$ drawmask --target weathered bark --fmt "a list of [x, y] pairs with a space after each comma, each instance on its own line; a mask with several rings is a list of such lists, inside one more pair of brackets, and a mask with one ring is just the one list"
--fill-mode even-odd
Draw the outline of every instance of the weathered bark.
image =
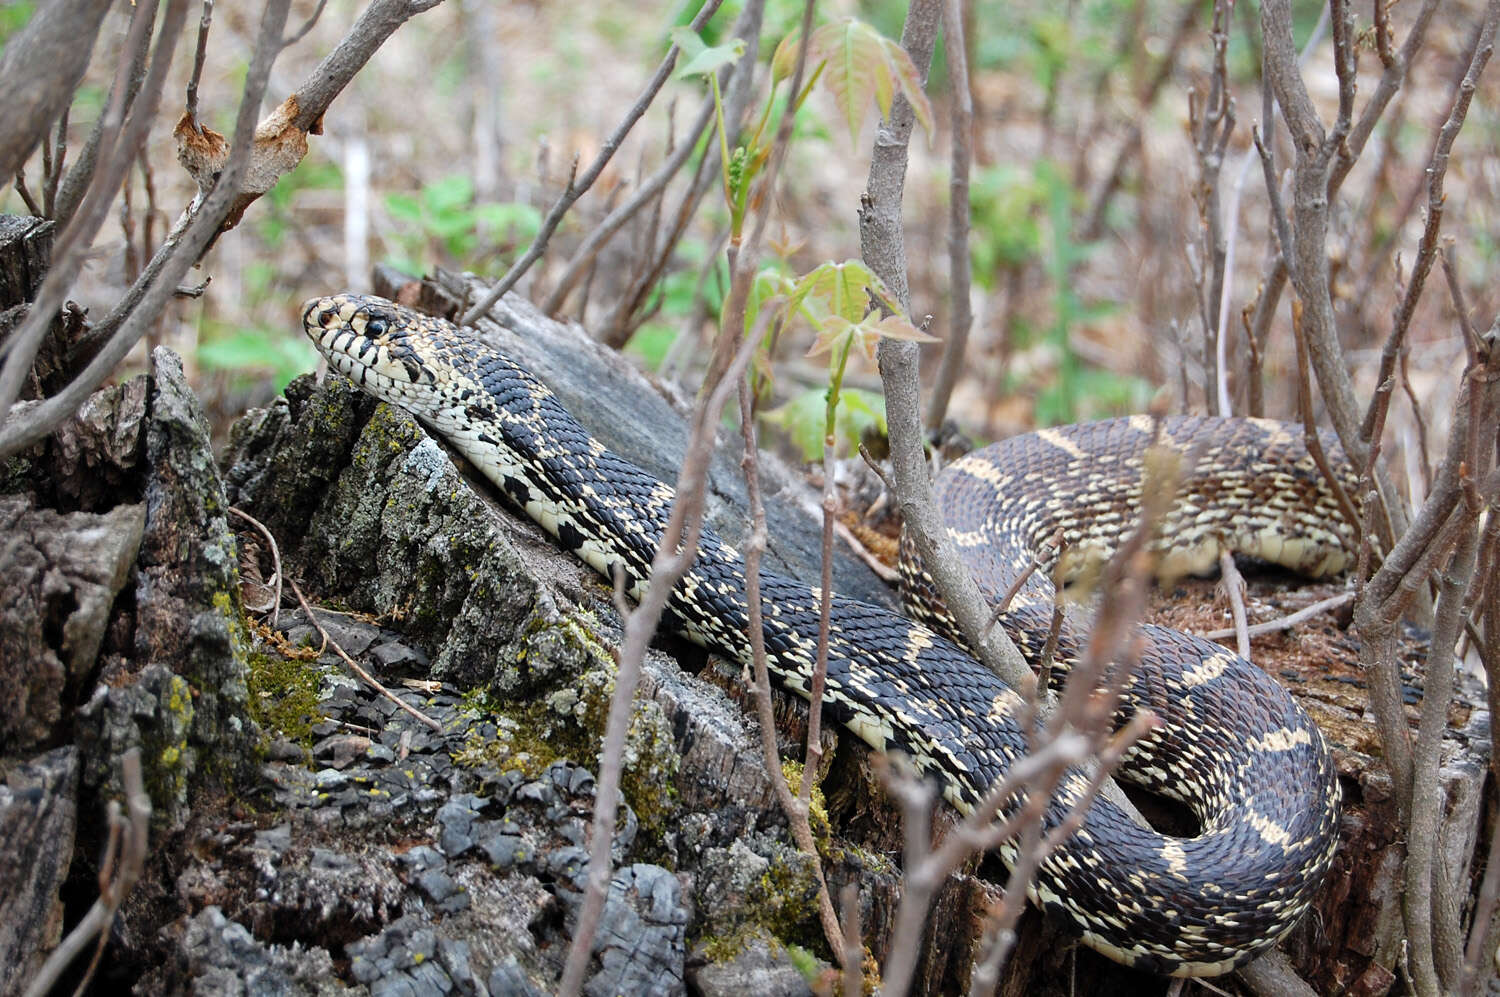
[[[12, 784], [0, 803], [9, 851], [0, 867], [0, 897], [20, 906], [3, 915], [1, 966], [16, 976], [1, 990], [16, 990], [59, 934], [55, 903], [64, 877], [71, 875], [81, 896], [93, 890], [104, 841], [105, 801], [119, 793], [118, 758], [127, 748], [141, 747], [156, 835], [186, 825], [201, 789], [245, 784], [254, 766], [253, 725], [245, 715], [245, 624], [239, 604], [236, 544], [225, 523], [226, 506], [200, 405], [182, 377], [180, 360], [159, 349], [148, 374], [98, 393], [57, 433], [0, 466], [0, 767]], [[163, 881], [148, 875], [133, 897], [114, 929], [119, 959], [140, 959], [172, 912]], [[27, 776], [30, 753], [61, 744], [67, 758], [61, 775]], [[8, 957], [12, 945], [25, 948], [24, 963]], [[168, 864], [158, 836], [156, 870]]]
[[54, 749], [20, 764], [8, 765], [0, 789], [0, 840], [6, 843], [0, 851], [0, 994], [17, 993], [61, 935], [63, 912], [59, 892], [72, 864], [77, 802], [79, 764], [77, 748], [70, 746]]
[[74, 693], [88, 680], [102, 644], [113, 603], [128, 579], [141, 542], [146, 510], [140, 504], [118, 506], [106, 514], [78, 512], [62, 515], [47, 509], [35, 509], [25, 497], [0, 495], [0, 652], [0, 753], [35, 751], [67, 738], [71, 719], [64, 710], [70, 688]]

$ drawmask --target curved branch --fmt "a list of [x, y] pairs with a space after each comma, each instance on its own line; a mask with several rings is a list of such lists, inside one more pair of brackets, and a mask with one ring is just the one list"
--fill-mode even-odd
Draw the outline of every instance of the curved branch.
[[0, 58], [0, 106], [6, 109], [0, 128], [0, 177], [12, 177], [21, 169], [31, 151], [44, 136], [52, 122], [68, 107], [89, 63], [91, 52], [104, 16], [111, 5], [110, 0], [57, 0], [40, 6], [25, 27], [8, 41]]

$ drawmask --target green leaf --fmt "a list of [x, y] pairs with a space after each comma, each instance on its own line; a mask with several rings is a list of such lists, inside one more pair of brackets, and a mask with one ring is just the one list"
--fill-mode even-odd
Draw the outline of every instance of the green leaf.
[[763, 413], [763, 418], [782, 429], [805, 461], [814, 461], [821, 457], [823, 444], [826, 401], [823, 389], [813, 388], [806, 391], [776, 408]]
[[894, 302], [894, 298], [875, 274], [860, 260], [849, 260], [841, 263], [824, 263], [799, 279], [793, 288], [789, 302], [789, 311], [793, 312], [807, 305], [813, 306], [821, 314], [840, 317], [852, 324], [860, 321], [869, 309], [869, 297], [865, 292], [868, 287], [884, 304], [899, 312], [899, 305]]
[[[917, 121], [931, 141], [934, 135], [933, 110], [931, 103], [922, 87], [919, 73], [909, 54], [896, 42], [887, 38], [882, 38], [888, 58], [888, 66], [896, 84], [912, 107]], [[889, 118], [888, 105], [882, 112]]]
[[[771, 86], [773, 90], [784, 79], [790, 78], [795, 70], [795, 65], [801, 33], [800, 28], [787, 34], [777, 46], [771, 59]], [[811, 52], [808, 59], [811, 63]]]
[[677, 335], [677, 330], [663, 323], [647, 322], [639, 327], [631, 337], [626, 346], [626, 351], [641, 358], [647, 367], [653, 371], [659, 370]]
[[479, 204], [475, 210], [476, 216], [485, 226], [499, 233], [505, 233], [517, 241], [529, 242], [534, 238], [541, 226], [542, 218], [540, 211], [533, 205], [517, 202]]
[[472, 203], [474, 196], [473, 182], [468, 176], [456, 174], [430, 182], [423, 187], [422, 194], [423, 204], [436, 214], [441, 214], [468, 207]]
[[[746, 47], [744, 39], [734, 38], [725, 43], [710, 47], [704, 47], [702, 41], [682, 27], [672, 31], [673, 40], [679, 44], [684, 56], [689, 56], [684, 64], [674, 74], [676, 79], [686, 79], [696, 76], [707, 76], [717, 72], [721, 68], [737, 61], [743, 56]], [[695, 54], [689, 55], [689, 49], [681, 44], [678, 38], [679, 34], [692, 38], [697, 44], [699, 50]]]
[[771, 267], [766, 267], [759, 271], [753, 281], [748, 294], [746, 308], [746, 331], [753, 329], [761, 310], [767, 303], [778, 297], [790, 294], [792, 287], [792, 282], [786, 275]]
[[[866, 109], [873, 99], [883, 117], [889, 118], [895, 93], [899, 90], [913, 106], [917, 119], [931, 137], [933, 127], [933, 110], [920, 84], [920, 75], [907, 54], [896, 42], [886, 38], [870, 25], [853, 18], [845, 18], [819, 27], [809, 38], [809, 66], [826, 64], [820, 79], [833, 98], [849, 129], [851, 141], [857, 140]], [[776, 59], [795, 59], [795, 44], [789, 47], [790, 56], [784, 56], [782, 50], [788, 47], [784, 41], [773, 61], [773, 78], [776, 72]]]
[[284, 388], [291, 379], [304, 371], [311, 370], [317, 361], [317, 353], [303, 337], [290, 337], [278, 331], [256, 328], [236, 329], [226, 335], [214, 336], [201, 342], [194, 353], [198, 364], [206, 370], [226, 371], [247, 376], [272, 378], [278, 391]]
[[423, 219], [423, 211], [420, 203], [414, 196], [403, 193], [391, 193], [386, 196], [386, 209], [395, 219], [414, 224], [421, 224]]
[[[812, 387], [776, 408], [763, 413], [762, 418], [782, 429], [806, 461], [820, 460], [822, 455], [826, 402], [826, 389]], [[836, 417], [835, 436], [844, 449], [852, 451], [868, 431], [885, 433], [886, 426], [883, 396], [875, 393], [847, 387], [840, 392], [840, 404]]]
[[680, 61], [689, 61], [707, 49], [706, 43], [687, 25], [678, 25], [671, 29], [669, 36], [671, 43], [678, 48]]

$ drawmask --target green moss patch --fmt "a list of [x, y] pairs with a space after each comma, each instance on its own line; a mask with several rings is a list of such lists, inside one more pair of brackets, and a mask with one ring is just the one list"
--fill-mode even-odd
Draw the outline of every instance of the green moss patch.
[[[533, 621], [519, 657], [535, 653], [534, 649], [561, 644], [578, 655], [584, 667], [574, 680], [545, 696], [514, 700], [483, 689], [466, 695], [464, 706], [473, 715], [490, 719], [497, 729], [492, 739], [475, 728], [452, 760], [465, 767], [490, 766], [501, 772], [515, 771], [536, 779], [552, 762], [565, 758], [596, 771], [616, 677], [615, 653], [598, 635], [597, 619], [583, 609], [554, 622]], [[638, 698], [634, 706], [626, 739], [621, 786], [622, 794], [651, 838], [663, 830], [676, 807], [675, 780], [680, 762], [670, 727], [657, 703]]]
[[313, 745], [312, 728], [321, 716], [317, 706], [320, 700], [321, 670], [315, 661], [286, 657], [272, 650], [258, 648], [249, 654], [248, 687], [248, 706], [251, 717], [263, 731], [278, 735], [309, 748]]

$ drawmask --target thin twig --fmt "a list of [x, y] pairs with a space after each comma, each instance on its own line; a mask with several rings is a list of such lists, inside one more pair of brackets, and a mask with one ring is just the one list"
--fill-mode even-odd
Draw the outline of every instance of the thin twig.
[[1231, 551], [1225, 549], [1220, 552], [1219, 560], [1224, 589], [1230, 604], [1238, 655], [1247, 660], [1251, 657], [1244, 599], [1245, 582], [1237, 568]]
[[45, 217], [42, 207], [35, 201], [26, 183], [24, 172], [17, 172], [14, 177], [14, 188], [32, 215], [39, 218]]
[[866, 547], [848, 526], [840, 520], [835, 519], [833, 528], [836, 534], [844, 541], [847, 548], [884, 582], [891, 584], [899, 582], [901, 576], [899, 571], [888, 566]]
[[840, 902], [843, 913], [843, 955], [841, 961], [843, 968], [843, 997], [862, 997], [864, 980], [862, 971], [863, 949], [860, 916], [858, 882], [851, 880], [841, 889]]
[[[164, 10], [162, 27], [142, 92], [125, 117], [125, 82], [117, 78], [116, 97], [106, 114], [113, 140], [107, 143], [103, 170], [95, 176], [77, 212], [64, 224], [57, 238], [54, 260], [23, 323], [10, 337], [11, 346], [0, 374], [0, 426], [5, 426], [45, 335], [83, 263], [154, 117], [186, 11], [186, 0], [172, 0]], [[146, 31], [152, 19], [140, 7], [132, 24], [132, 35]]]
[[1036, 571], [1044, 567], [1052, 558], [1054, 551], [1061, 551], [1063, 542], [1063, 532], [1060, 528], [1050, 537], [1046, 538], [1034, 554], [1030, 562], [1017, 576], [1013, 583], [995, 604], [991, 620], [991, 626], [1008, 612], [1015, 597]]
[[[492, 306], [512, 288], [545, 251], [552, 235], [569, 209], [596, 181], [632, 128], [653, 102], [675, 66], [679, 50], [674, 44], [623, 119], [603, 142], [597, 155], [583, 175], [572, 177], [553, 205], [528, 249], [484, 297], [463, 315], [461, 325], [471, 325], [487, 314]], [[724, 0], [706, 0], [688, 27], [698, 33], [720, 7]]]
[[[271, 0], [264, 9], [259, 34], [246, 78], [229, 157], [211, 193], [195, 199], [125, 299], [131, 302], [128, 312], [118, 306], [113, 313], [120, 316], [109, 338], [79, 374], [57, 394], [18, 413], [0, 416], [0, 458], [7, 457], [41, 439], [72, 415], [154, 323], [186, 273], [218, 231], [238, 194], [251, 146], [257, 111], [275, 58], [289, 0]], [[14, 353], [6, 363], [19, 361]], [[48, 279], [61, 272], [54, 268]], [[39, 296], [36, 308], [43, 307]]]
[[[1351, 590], [1318, 601], [1302, 609], [1275, 619], [1247, 626], [1244, 631], [1246, 637], [1254, 637], [1284, 631], [1324, 612], [1344, 606], [1354, 600], [1356, 594]], [[1212, 640], [1221, 640], [1237, 636], [1239, 632], [1238, 627], [1202, 632], [1200, 636]], [[1241, 652], [1242, 657], [1248, 657], [1246, 653]]]
[[1440, 257], [1450, 295], [1460, 327], [1466, 342], [1466, 348], [1472, 356], [1484, 348], [1481, 340], [1472, 323], [1461, 285], [1458, 278], [1453, 242], [1449, 240], [1443, 248]]
[[[720, 143], [710, 143], [706, 155], [700, 158], [693, 175], [671, 215], [674, 219], [671, 229], [655, 248], [654, 257], [643, 269], [635, 288], [620, 296], [606, 330], [617, 338], [627, 336], [646, 319], [639, 314], [639, 306], [648, 290], [659, 282], [690, 225], [697, 216], [698, 206], [722, 175]], [[732, 72], [725, 88], [723, 114], [727, 134], [735, 134], [751, 99], [766, 0], [749, 0], [745, 5], [732, 33], [746, 42], [746, 52]], [[725, 230], [724, 237], [726, 243], [730, 234]]]
[[588, 878], [558, 992], [565, 997], [580, 994], [612, 875], [611, 851], [619, 801], [623, 757], [636, 688], [639, 684], [644, 654], [675, 587], [693, 563], [701, 531], [706, 476], [718, 424], [718, 415], [755, 347], [755, 340], [730, 334], [721, 336], [715, 352], [730, 353], [723, 377], [709, 387], [696, 411], [669, 518], [636, 609], [625, 619], [625, 630], [603, 741], [591, 827]]
[[440, 724], [395, 695], [352, 658], [328, 633], [317, 619], [315, 612], [301, 591], [294, 579], [288, 578], [287, 581], [309, 621], [318, 632], [327, 646], [331, 648], [359, 678], [381, 695], [433, 730], [441, 732], [442, 728]]
[[[830, 897], [809, 821], [811, 788], [821, 754], [821, 712], [827, 669], [827, 611], [820, 612], [819, 650], [808, 692], [809, 710], [803, 778], [795, 795], [784, 777], [779, 764], [765, 647], [760, 569], [766, 538], [764, 507], [760, 489], [752, 394], [748, 380], [741, 378], [738, 388], [744, 449], [741, 463], [746, 479], [753, 529], [746, 555], [747, 624], [763, 758], [777, 796], [799, 849], [811, 858], [816, 880], [819, 918], [830, 949], [839, 955], [845, 972], [858, 974], [858, 959], [852, 968], [844, 959], [843, 931]], [[798, 93], [806, 68], [807, 46], [814, 4], [811, 0], [804, 5], [802, 32], [789, 93]], [[791, 138], [790, 109], [774, 140], [771, 163], [774, 170], [782, 160]], [[828, 576], [831, 565], [831, 532], [825, 503], [823, 598], [826, 602], [831, 584]], [[743, 254], [754, 251], [754, 237], [735, 259], [735, 280], [747, 283], [754, 263]], [[747, 338], [747, 344], [757, 348], [764, 335], [766, 324], [778, 309], [763, 306], [755, 328]], [[723, 337], [729, 329], [744, 329], [744, 296], [737, 297], [738, 306], [726, 312]], [[832, 478], [825, 467], [825, 483]]]
[[195, 129], [199, 129], [198, 120], [198, 88], [205, 62], [209, 33], [212, 23], [215, 0], [202, 0], [202, 8], [193, 65], [186, 85], [185, 108], [184, 112], [187, 119]]
[[678, 174], [689, 157], [698, 146], [698, 140], [714, 118], [714, 100], [711, 93], [704, 101], [683, 142], [670, 152], [659, 168], [637, 188], [634, 194], [618, 207], [608, 210], [605, 217], [585, 237], [557, 280], [555, 285], [541, 306], [543, 313], [557, 315], [569, 293], [589, 270], [598, 254], [615, 234], [645, 206], [657, 203], [667, 184]]
[[937, 376], [929, 401], [926, 422], [928, 429], [936, 432], [945, 418], [953, 389], [964, 366], [968, 339], [973, 320], [971, 300], [971, 259], [969, 249], [970, 215], [970, 172], [972, 157], [973, 100], [968, 67], [961, 6], [963, 0], [943, 0], [943, 23], [950, 87], [953, 91], [950, 158], [948, 244], [951, 312], [948, 335]]
[[[923, 448], [916, 344], [883, 338], [876, 352], [886, 399], [891, 459], [904, 526], [928, 572], [932, 576], [971, 652], [1012, 687], [1019, 687], [1031, 670], [1002, 630], [989, 626], [990, 610], [957, 555], [937, 509]], [[909, 313], [910, 299], [900, 204], [906, 173], [907, 145], [916, 117], [904, 97], [895, 97], [889, 121], [880, 124], [874, 146], [866, 195], [859, 210], [862, 256]], [[910, 6], [902, 41], [924, 81], [941, 16], [941, 0], [919, 0]]]
[[1189, 92], [1190, 121], [1200, 180], [1193, 190], [1199, 209], [1202, 249], [1208, 266], [1197, 275], [1200, 318], [1204, 333], [1205, 389], [1210, 415], [1232, 414], [1227, 384], [1226, 322], [1223, 314], [1224, 286], [1229, 281], [1227, 244], [1221, 207], [1219, 185], [1225, 151], [1236, 123], [1235, 103], [1230, 93], [1226, 56], [1231, 5], [1227, 0], [1215, 0], [1210, 35], [1213, 47], [1213, 67], [1207, 91], [1201, 97], [1197, 89]]
[[[1267, 176], [1274, 176], [1274, 157], [1260, 142], [1254, 142], [1241, 156], [1230, 191], [1229, 203], [1224, 211], [1225, 274], [1217, 307], [1221, 408], [1228, 415], [1226, 337], [1228, 333], [1229, 310], [1239, 233], [1239, 208], [1249, 168], [1257, 155], [1264, 156], [1268, 163]], [[1284, 254], [1274, 252], [1262, 277], [1254, 322], [1246, 322], [1246, 334], [1250, 355], [1247, 373], [1247, 414], [1252, 417], [1263, 416], [1260, 346], [1285, 284], [1286, 270]], [[1299, 54], [1298, 65], [1304, 66], [1322, 40], [1331, 19], [1326, 6]], [[1271, 123], [1271, 91], [1262, 75], [1263, 123]], [[1277, 205], [1275, 218], [1284, 222], [1284, 214]], [[1216, 74], [1220, 56], [1216, 50]]]
[[[280, 50], [288, 0], [274, 0], [264, 7], [238, 110], [229, 156], [211, 192], [193, 199], [140, 276], [79, 348], [93, 355], [84, 368], [61, 392], [19, 414], [0, 417], [0, 458], [8, 456], [46, 436], [73, 413], [153, 325], [189, 268], [201, 258], [238, 197], [252, 147], [252, 137], [271, 66]], [[415, 14], [429, 9], [441, 0], [372, 0], [347, 34], [290, 98], [299, 110], [293, 126], [305, 131], [316, 127], [331, 102], [395, 29]], [[82, 165], [75, 165], [58, 196], [58, 214], [62, 214], [68, 201], [67, 186]], [[155, 11], [154, 4], [136, 4], [137, 10]]]
[[[1381, 385], [1392, 375], [1409, 326], [1439, 247], [1439, 235], [1445, 204], [1444, 181], [1452, 147], [1465, 121], [1468, 108], [1482, 73], [1493, 51], [1494, 38], [1500, 14], [1500, 3], [1491, 2], [1469, 66], [1455, 95], [1453, 104], [1441, 129], [1426, 172], [1428, 190], [1427, 217], [1405, 292], [1393, 317], [1390, 332], [1383, 348], [1376, 383]], [[1371, 401], [1361, 425], [1361, 436], [1369, 442], [1375, 421], [1375, 402]]]
[[1486, 949], [1485, 943], [1500, 894], [1500, 821], [1493, 821], [1493, 828], [1486, 856], [1484, 875], [1475, 904], [1465, 955], [1463, 991], [1467, 996], [1480, 994], [1485, 980], [1492, 974], [1480, 971], [1480, 966], [1490, 954]]
[[[761, 563], [767, 541], [764, 507], [758, 472], [758, 452], [754, 419], [745, 417], [753, 402], [747, 379], [739, 387], [742, 439], [745, 445], [740, 464], [745, 477], [752, 530], [744, 549], [747, 607], [747, 626], [751, 655], [751, 668], [763, 763], [799, 850], [811, 858], [816, 880], [819, 917], [831, 950], [838, 953], [847, 976], [850, 967], [841, 941], [848, 921], [840, 928], [829, 896], [820, 858], [810, 824], [808, 801], [791, 789], [781, 768], [766, 654], [761, 589]], [[809, 717], [821, 708], [821, 703], [809, 703]], [[811, 725], [807, 744], [815, 743]], [[761, 316], [767, 316], [772, 309], [765, 309]]]
[[1335, 474], [1323, 448], [1321, 439], [1316, 426], [1313, 412], [1308, 357], [1311, 348], [1304, 333], [1302, 301], [1295, 299], [1292, 303], [1292, 322], [1298, 362], [1298, 389], [1299, 409], [1303, 426], [1305, 445], [1336, 501], [1341, 513], [1353, 532], [1357, 543], [1363, 538], [1364, 524], [1339, 475]]
[[[113, 5], [107, 0], [55, 0], [29, 8], [21, 8], [23, 25], [10, 33], [0, 57], [0, 106], [6, 109], [0, 121], [0, 178], [9, 178], [19, 172], [37, 144], [42, 144], [44, 164], [48, 156], [49, 130], [60, 117], [64, 117], [86, 72], [103, 19]], [[55, 161], [44, 176], [44, 190], [56, 166]]]
[[[107, 886], [83, 918], [51, 953], [26, 988], [23, 997], [40, 997], [51, 992], [66, 969], [96, 935], [102, 940], [107, 938], [116, 913], [139, 879], [147, 854], [152, 803], [144, 787], [139, 747], [133, 747], [124, 752], [120, 760], [127, 815], [123, 818], [118, 815], [118, 803], [111, 801], [111, 841], [120, 840], [120, 862]], [[80, 988], [89, 981], [86, 976]]]
[[283, 44], [288, 47], [302, 40], [316, 25], [327, 4], [327, 0], [318, 0], [314, 9], [298, 30], [286, 38]]
[[1449, 992], [1458, 985], [1461, 972], [1456, 937], [1446, 958], [1438, 958], [1444, 949], [1434, 931], [1434, 905], [1444, 898], [1434, 894], [1433, 882], [1444, 788], [1439, 772], [1443, 739], [1454, 689], [1454, 649], [1461, 626], [1460, 609], [1464, 592], [1472, 576], [1478, 552], [1478, 530], [1470, 529], [1462, 535], [1447, 571], [1443, 573], [1435, 609], [1432, 637], [1427, 658], [1419, 725], [1412, 758], [1411, 818], [1407, 825], [1403, 899], [1409, 964], [1421, 994]]
[[278, 627], [280, 605], [282, 597], [282, 586], [283, 574], [278, 543], [268, 528], [258, 520], [239, 508], [231, 506], [227, 511], [238, 516], [256, 528], [267, 542], [273, 560], [274, 580], [274, 599], [270, 625], [274, 629]]

